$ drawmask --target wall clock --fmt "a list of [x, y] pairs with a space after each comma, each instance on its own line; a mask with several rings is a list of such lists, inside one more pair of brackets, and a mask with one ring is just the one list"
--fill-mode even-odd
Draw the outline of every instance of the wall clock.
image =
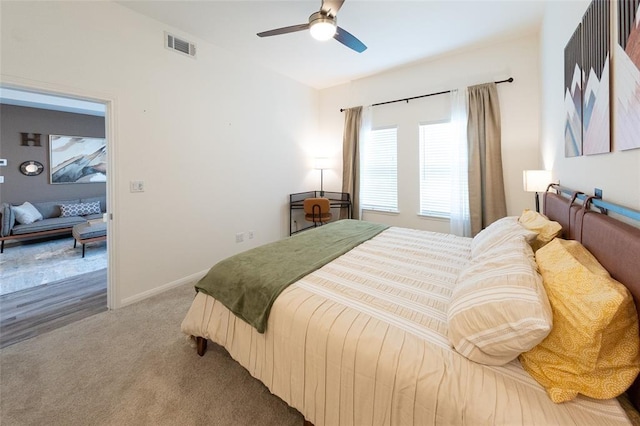
[[43, 166], [41, 162], [35, 161], [26, 161], [20, 164], [20, 169], [21, 173], [27, 176], [32, 176], [39, 175], [43, 170]]

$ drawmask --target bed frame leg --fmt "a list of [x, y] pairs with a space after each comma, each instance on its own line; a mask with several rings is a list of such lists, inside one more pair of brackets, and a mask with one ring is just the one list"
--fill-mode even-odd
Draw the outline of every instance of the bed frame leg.
[[199, 336], [195, 336], [196, 341], [197, 353], [199, 356], [203, 356], [205, 353], [207, 349], [207, 339]]

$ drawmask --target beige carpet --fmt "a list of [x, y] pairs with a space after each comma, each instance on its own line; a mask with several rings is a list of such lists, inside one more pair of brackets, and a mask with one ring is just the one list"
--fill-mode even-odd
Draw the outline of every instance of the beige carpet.
[[181, 332], [180, 325], [194, 295], [193, 285], [186, 285], [122, 309], [101, 313], [37, 337], [0, 350], [0, 425], [16, 425], [303, 425], [303, 416], [268, 391], [261, 383], [254, 379], [221, 348], [211, 343], [204, 357], [199, 357]]

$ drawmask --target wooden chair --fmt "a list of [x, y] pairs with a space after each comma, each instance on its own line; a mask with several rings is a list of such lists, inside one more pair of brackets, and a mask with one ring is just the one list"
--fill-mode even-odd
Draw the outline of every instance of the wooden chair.
[[309, 221], [314, 223], [314, 227], [330, 221], [332, 218], [332, 214], [330, 210], [330, 201], [326, 198], [306, 198], [304, 201], [305, 220]]

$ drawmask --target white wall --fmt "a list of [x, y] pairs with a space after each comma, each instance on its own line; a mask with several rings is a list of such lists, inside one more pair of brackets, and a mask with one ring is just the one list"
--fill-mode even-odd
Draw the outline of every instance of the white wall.
[[[552, 169], [555, 177], [564, 186], [592, 194], [595, 187], [603, 190], [603, 199], [640, 210], [640, 149], [616, 152], [616, 139], [614, 133], [612, 139], [614, 152], [605, 154], [568, 158], [564, 158], [564, 127], [565, 119], [564, 96], [564, 49], [591, 1], [586, 0], [574, 1], [548, 2], [541, 34], [541, 81], [542, 85], [541, 150], [546, 168]], [[615, 56], [611, 60], [615, 66]], [[615, 109], [613, 115], [615, 121]]]
[[[502, 153], [508, 215], [519, 215], [524, 208], [534, 208], [534, 195], [522, 190], [522, 170], [542, 167], [539, 152], [539, 89], [538, 34], [481, 47], [475, 47], [436, 59], [355, 81], [348, 84], [321, 91], [320, 123], [324, 138], [334, 144], [336, 152], [341, 152], [343, 122], [344, 118], [339, 109], [359, 105], [364, 105], [505, 79], [512, 76], [516, 81], [498, 85], [502, 122]], [[399, 215], [365, 212], [365, 219], [396, 225], [445, 232], [449, 230], [448, 221], [421, 218], [416, 214], [419, 210], [418, 139], [417, 126], [421, 123], [449, 118], [449, 95], [441, 95], [403, 103], [373, 107], [373, 127], [397, 124], [398, 128], [398, 157]], [[339, 169], [324, 188], [339, 191], [341, 184]], [[336, 161], [341, 168], [341, 157]]]
[[[253, 64], [191, 36], [144, 17], [112, 2], [1, 2], [1, 82], [90, 96], [112, 100], [110, 149], [115, 168], [112, 211], [115, 236], [109, 248], [114, 261], [116, 305], [132, 302], [207, 269], [223, 257], [288, 235], [288, 193], [304, 191], [314, 185], [316, 177], [308, 167], [309, 145], [317, 131], [318, 92]], [[198, 59], [186, 57], [163, 48], [163, 33], [166, 29], [194, 42], [198, 45]], [[130, 180], [144, 180], [146, 189], [144, 193], [129, 193]], [[235, 244], [235, 233], [255, 230], [255, 239]]]

